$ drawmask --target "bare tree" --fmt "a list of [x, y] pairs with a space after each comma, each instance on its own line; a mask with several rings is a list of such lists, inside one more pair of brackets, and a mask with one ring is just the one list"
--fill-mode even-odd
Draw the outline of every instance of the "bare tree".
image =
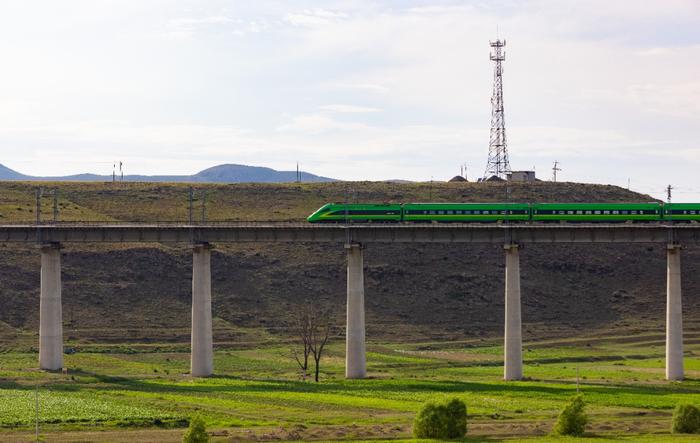
[[320, 362], [324, 348], [328, 340], [331, 326], [330, 317], [329, 313], [326, 311], [314, 317], [311, 324], [310, 345], [310, 349], [315, 362], [315, 381], [318, 382], [319, 380]]
[[324, 310], [320, 310], [310, 305], [307, 305], [298, 309], [294, 316], [293, 330], [298, 345], [292, 349], [292, 356], [300, 367], [304, 380], [308, 376], [309, 362], [309, 357], [312, 356], [315, 364], [315, 381], [319, 382], [320, 364], [324, 348], [329, 338], [331, 325], [329, 313]]
[[305, 381], [308, 375], [309, 359], [311, 352], [310, 341], [311, 343], [311, 337], [312, 311], [310, 306], [304, 306], [296, 311], [293, 322], [293, 332], [299, 344], [301, 344], [301, 353], [296, 346], [292, 348], [292, 355], [295, 360], [301, 369], [302, 377]]

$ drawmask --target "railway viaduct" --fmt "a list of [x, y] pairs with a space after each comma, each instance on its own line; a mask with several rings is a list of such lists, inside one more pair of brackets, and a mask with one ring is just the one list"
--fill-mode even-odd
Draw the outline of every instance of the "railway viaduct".
[[210, 253], [212, 244], [254, 242], [322, 242], [344, 247], [347, 255], [346, 378], [364, 378], [366, 373], [363, 246], [372, 243], [406, 242], [429, 243], [480, 243], [503, 244], [505, 259], [505, 301], [504, 380], [519, 380], [523, 376], [521, 322], [519, 245], [533, 243], [659, 243], [667, 244], [666, 374], [667, 380], [680, 380], [684, 378], [680, 256], [682, 244], [700, 243], [700, 225], [636, 224], [433, 224], [426, 225], [382, 224], [316, 225], [305, 223], [230, 223], [226, 224], [187, 225], [181, 224], [64, 224], [42, 225], [0, 225], [0, 242], [35, 244], [41, 253], [39, 366], [43, 369], [56, 370], [63, 367], [63, 351], [60, 248], [63, 243], [146, 243], [151, 242], [187, 244], [193, 251], [191, 355], [191, 375], [197, 377], [213, 375], [213, 356]]

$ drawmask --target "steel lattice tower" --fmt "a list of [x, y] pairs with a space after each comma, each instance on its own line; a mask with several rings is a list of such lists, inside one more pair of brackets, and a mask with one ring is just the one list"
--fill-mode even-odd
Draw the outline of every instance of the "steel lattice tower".
[[495, 61], [494, 72], [494, 76], [493, 91], [491, 100], [492, 106], [491, 127], [490, 131], [489, 154], [484, 179], [488, 179], [492, 176], [496, 176], [500, 178], [506, 178], [506, 174], [511, 172], [508, 156], [507, 148], [504, 113], [502, 82], [502, 63], [505, 59], [505, 52], [502, 48], [506, 45], [506, 41], [498, 39], [494, 42], [489, 42], [494, 51], [490, 53], [490, 60]]

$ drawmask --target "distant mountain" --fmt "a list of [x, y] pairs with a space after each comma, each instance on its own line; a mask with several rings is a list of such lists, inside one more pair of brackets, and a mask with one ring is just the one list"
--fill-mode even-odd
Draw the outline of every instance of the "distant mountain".
[[24, 175], [4, 166], [4, 165], [0, 164], [0, 180], [26, 180], [30, 179], [28, 176]]
[[[233, 164], [223, 164], [203, 170], [193, 175], [150, 176], [144, 175], [124, 175], [124, 181], [137, 182], [187, 182], [210, 183], [240, 183], [244, 182], [259, 183], [279, 183], [296, 181], [297, 175], [296, 171], [278, 171], [270, 168]], [[87, 173], [74, 175], [51, 177], [28, 176], [15, 171], [0, 164], [0, 180], [15, 181], [112, 181], [112, 175], [100, 175]], [[316, 175], [300, 170], [300, 179], [304, 182], [331, 182], [337, 180], [330, 178]]]
[[[222, 182], [292, 182], [296, 181], [296, 171], [278, 171], [270, 168], [232, 164], [223, 164], [206, 169], [192, 176], [190, 181], [219, 183]], [[304, 182], [325, 182], [336, 181], [335, 179], [319, 176], [305, 172], [300, 171], [300, 180]]]

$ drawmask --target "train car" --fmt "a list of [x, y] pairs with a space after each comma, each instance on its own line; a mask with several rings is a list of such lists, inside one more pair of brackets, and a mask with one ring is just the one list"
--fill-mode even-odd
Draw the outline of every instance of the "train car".
[[335, 223], [354, 222], [358, 223], [365, 222], [400, 222], [402, 215], [402, 208], [400, 204], [342, 204], [330, 203], [321, 207], [307, 218], [307, 221], [314, 223]]
[[407, 222], [490, 222], [513, 221], [528, 221], [530, 217], [530, 204], [506, 203], [412, 203], [403, 205], [403, 220]]
[[543, 222], [547, 221], [554, 222], [615, 222], [638, 221], [660, 221], [662, 217], [662, 205], [657, 203], [543, 203], [532, 205], [532, 220]]
[[700, 203], [668, 203], [663, 206], [663, 220], [668, 221], [683, 221], [687, 222], [694, 221], [700, 221]]

